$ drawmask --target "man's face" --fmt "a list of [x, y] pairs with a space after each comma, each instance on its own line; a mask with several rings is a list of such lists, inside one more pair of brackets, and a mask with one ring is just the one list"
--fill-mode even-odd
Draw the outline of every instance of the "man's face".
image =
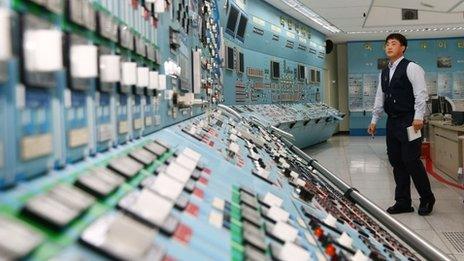
[[385, 45], [385, 51], [388, 58], [398, 58], [402, 56], [404, 52], [406, 47], [401, 45], [401, 44], [398, 40], [394, 39], [389, 39]]

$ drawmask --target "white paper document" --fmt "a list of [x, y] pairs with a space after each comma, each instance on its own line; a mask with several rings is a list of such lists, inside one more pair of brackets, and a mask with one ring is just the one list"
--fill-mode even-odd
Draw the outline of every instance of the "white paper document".
[[408, 140], [411, 141], [415, 140], [421, 137], [421, 130], [418, 130], [416, 133], [413, 126], [411, 126], [407, 128]]

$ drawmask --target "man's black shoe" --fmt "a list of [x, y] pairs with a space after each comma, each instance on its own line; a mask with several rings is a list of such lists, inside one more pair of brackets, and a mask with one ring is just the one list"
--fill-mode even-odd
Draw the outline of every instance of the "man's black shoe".
[[414, 212], [414, 208], [409, 205], [406, 205], [395, 203], [396, 204], [390, 207], [386, 210], [389, 214], [396, 214], [407, 213]]
[[426, 199], [421, 199], [418, 211], [418, 214], [422, 216], [428, 215], [432, 212], [434, 204], [435, 204], [435, 199], [433, 195], [431, 198], [424, 200]]

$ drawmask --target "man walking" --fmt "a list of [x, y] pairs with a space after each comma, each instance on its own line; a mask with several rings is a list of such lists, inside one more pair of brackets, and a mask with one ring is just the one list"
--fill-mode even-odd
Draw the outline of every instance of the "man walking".
[[411, 202], [411, 194], [410, 190], [411, 178], [420, 196], [420, 205], [418, 211], [418, 215], [427, 215], [432, 212], [435, 199], [430, 187], [430, 182], [420, 157], [422, 138], [409, 141], [407, 131], [407, 127], [413, 126], [415, 132], [420, 131], [423, 126], [423, 117], [425, 112], [427, 95], [424, 70], [419, 65], [404, 58], [404, 54], [407, 47], [407, 39], [401, 34], [395, 33], [389, 35], [385, 41], [385, 51], [389, 61], [388, 67], [382, 71], [377, 89], [371, 124], [368, 128], [368, 133], [374, 135], [376, 131], [376, 124], [383, 111], [388, 115], [387, 122], [387, 134], [386, 138], [388, 158], [393, 168], [394, 178], [396, 184], [395, 193], [395, 204], [387, 209], [387, 213], [394, 214], [414, 212]]

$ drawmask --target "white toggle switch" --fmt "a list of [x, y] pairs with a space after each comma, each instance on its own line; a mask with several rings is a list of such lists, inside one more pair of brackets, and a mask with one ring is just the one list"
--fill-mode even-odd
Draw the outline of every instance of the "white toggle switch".
[[279, 259], [285, 261], [298, 260], [302, 260], [302, 261], [306, 260], [310, 260], [310, 257], [308, 251], [297, 245], [293, 243], [288, 242], [287, 241], [281, 249], [279, 255]]
[[192, 159], [196, 162], [198, 162], [200, 160], [201, 156], [201, 154], [189, 148], [185, 148], [182, 152], [182, 154], [183, 154]]
[[295, 181], [295, 183], [299, 186], [304, 187], [306, 185], [306, 181], [302, 180], [301, 178], [297, 178]]
[[274, 206], [272, 206], [269, 210], [268, 212], [268, 216], [272, 218], [273, 220], [277, 221], [281, 221], [286, 222], [289, 218], [290, 214], [286, 211], [278, 207]]
[[149, 68], [147, 67], [138, 67], [137, 70], [137, 87], [144, 88], [144, 87], [148, 87], [149, 83]]
[[120, 81], [120, 56], [116, 55], [103, 55], [101, 56], [100, 57], [100, 78], [101, 82], [108, 83], [114, 83]]
[[267, 192], [263, 199], [263, 202], [271, 206], [275, 206], [280, 207], [282, 204], [283, 200], [279, 197], [275, 195], [270, 192]]
[[336, 225], [337, 221], [337, 219], [333, 216], [330, 214], [328, 214], [326, 218], [324, 220], [325, 223], [330, 226], [334, 227]]
[[292, 242], [296, 239], [298, 234], [298, 230], [292, 226], [284, 222], [279, 221], [273, 226], [272, 231], [272, 233], [276, 236], [280, 238], [282, 240], [286, 242]]
[[235, 142], [238, 138], [237, 135], [233, 134], [232, 133], [229, 137], [231, 141]]
[[54, 29], [40, 29], [38, 30], [27, 30], [24, 34], [24, 40], [23, 44], [25, 60], [25, 67], [27, 71], [34, 72], [52, 72], [57, 71], [63, 68], [62, 43], [62, 32]]
[[231, 142], [228, 147], [229, 150], [236, 154], [238, 154], [239, 150], [240, 152], [240, 147], [237, 143], [233, 142]]
[[222, 228], [223, 220], [223, 214], [219, 212], [215, 211], [211, 211], [211, 212], [208, 219], [210, 223], [211, 224], [215, 227], [220, 229]]
[[219, 210], [223, 211], [225, 207], [225, 201], [222, 199], [216, 197], [213, 199], [212, 206], [215, 208]]
[[158, 79], [159, 81], [158, 86], [158, 90], [166, 90], [167, 86], [167, 79], [166, 75], [158, 75]]
[[133, 62], [123, 62], [121, 66], [121, 84], [126, 85], [136, 85], [137, 81], [137, 64]]
[[98, 76], [98, 64], [97, 55], [98, 51], [96, 46], [92, 45], [73, 45], [70, 49], [71, 76], [77, 78], [94, 78]]
[[348, 248], [351, 248], [353, 241], [353, 239], [345, 232], [344, 231], [340, 237], [339, 237], [337, 241], [342, 245]]
[[361, 252], [361, 250], [357, 250], [355, 254], [351, 259], [351, 261], [368, 261], [369, 259], [368, 257]]
[[165, 12], [166, 8], [166, 2], [163, 0], [149, 0], [152, 1], [155, 3], [155, 13], [161, 13]]
[[171, 163], [167, 168], [165, 172], [170, 176], [176, 179], [182, 183], [185, 184], [189, 179], [191, 175], [191, 171], [185, 168], [177, 163]]
[[159, 84], [158, 73], [157, 71], [150, 71], [149, 74], [149, 89], [155, 90], [158, 89]]
[[184, 154], [180, 154], [176, 159], [176, 163], [177, 163], [182, 166], [189, 170], [193, 171], [195, 168], [197, 164], [198, 163]]
[[9, 10], [5, 8], [0, 7], [0, 61], [4, 61], [12, 57], [11, 30], [10, 32], [11, 24], [10, 19], [11, 19]]
[[140, 213], [147, 219], [157, 224], [161, 225], [167, 217], [172, 209], [174, 203], [168, 200], [157, 194], [146, 189], [143, 189], [140, 194], [136, 201], [131, 207], [135, 211]]
[[293, 171], [291, 171], [290, 174], [291, 177], [294, 178], [298, 178], [299, 174]]
[[150, 189], [167, 198], [173, 201], [175, 201], [179, 196], [183, 190], [184, 185], [175, 179], [171, 177], [164, 173], [160, 173], [153, 184], [150, 187]]

